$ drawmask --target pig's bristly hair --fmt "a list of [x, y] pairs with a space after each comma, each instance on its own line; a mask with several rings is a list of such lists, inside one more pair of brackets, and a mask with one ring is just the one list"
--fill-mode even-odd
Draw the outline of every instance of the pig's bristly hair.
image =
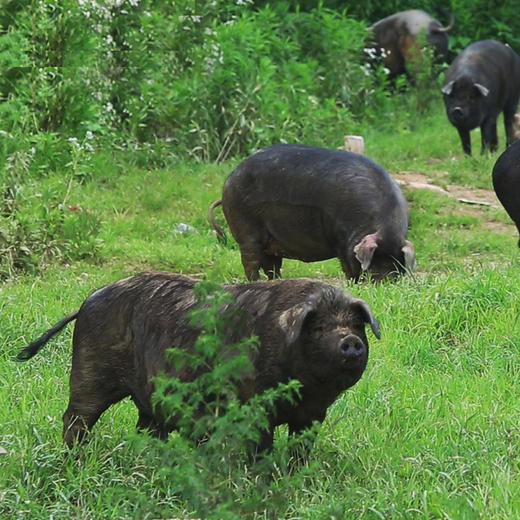
[[78, 315], [79, 311], [75, 311], [75, 312], [67, 316], [54, 325], [51, 329], [47, 330], [42, 336], [30, 344], [20, 351], [16, 357], [17, 360], [21, 361], [25, 361], [33, 357], [46, 342], [53, 336], [59, 332], [70, 322], [76, 319]]

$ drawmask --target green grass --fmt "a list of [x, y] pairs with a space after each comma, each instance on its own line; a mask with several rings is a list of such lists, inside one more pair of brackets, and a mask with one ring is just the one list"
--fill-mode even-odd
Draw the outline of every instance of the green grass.
[[[501, 208], [467, 208], [451, 198], [426, 190], [404, 190], [411, 207], [410, 237], [416, 249], [419, 266], [416, 275], [380, 285], [354, 284], [343, 277], [337, 260], [309, 264], [285, 260], [283, 277], [312, 276], [340, 286], [369, 302], [381, 324], [382, 340], [371, 337], [370, 363], [361, 381], [334, 403], [321, 429], [311, 458], [316, 467], [293, 487], [288, 480], [287, 499], [277, 497], [278, 510], [259, 502], [256, 518], [329, 519], [510, 519], [520, 517], [519, 447], [520, 443], [520, 324], [520, 270], [516, 231]], [[226, 246], [219, 244], [206, 223], [207, 207], [220, 196], [223, 181], [238, 160], [217, 164], [174, 163], [162, 170], [147, 170], [129, 160], [94, 169], [86, 183], [73, 182], [67, 195], [68, 178], [62, 171], [23, 186], [29, 214], [38, 208], [38, 193], [51, 192], [68, 204], [79, 204], [99, 219], [100, 253], [95, 259], [48, 263], [46, 269], [7, 280], [0, 287], [0, 444], [8, 453], [0, 456], [0, 519], [189, 518], [192, 513], [149, 457], [134, 448], [132, 437], [137, 414], [130, 401], [109, 408], [95, 427], [89, 442], [69, 453], [61, 444], [61, 416], [68, 400], [68, 375], [71, 358], [72, 326], [48, 344], [37, 357], [23, 365], [12, 360], [19, 349], [64, 315], [77, 308], [93, 289], [141, 270], [162, 269], [194, 274], [224, 282], [245, 281], [237, 247], [231, 238]], [[366, 131], [367, 153], [392, 172], [415, 171], [426, 174], [433, 182], [491, 188], [491, 168], [499, 154], [464, 158], [457, 135], [438, 105], [437, 111], [417, 121], [413, 129], [401, 127], [394, 132]], [[175, 230], [180, 222], [196, 227], [198, 233], [179, 234]], [[216, 217], [224, 222], [219, 208]], [[474, 147], [479, 137], [473, 132]]]

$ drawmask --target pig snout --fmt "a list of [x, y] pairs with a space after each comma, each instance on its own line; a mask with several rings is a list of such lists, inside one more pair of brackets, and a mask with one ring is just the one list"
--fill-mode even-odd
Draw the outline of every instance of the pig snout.
[[459, 106], [455, 106], [451, 111], [452, 118], [457, 121], [458, 121], [462, 120], [465, 116], [464, 110]]
[[340, 345], [340, 352], [344, 362], [350, 364], [359, 362], [365, 359], [367, 355], [367, 348], [365, 344], [358, 336], [354, 335], [349, 335], [341, 340]]

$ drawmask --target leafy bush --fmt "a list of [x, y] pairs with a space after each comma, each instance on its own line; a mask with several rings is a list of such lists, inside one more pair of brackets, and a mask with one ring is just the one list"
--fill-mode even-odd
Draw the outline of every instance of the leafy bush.
[[216, 519], [231, 519], [248, 518], [270, 494], [290, 489], [302, 476], [287, 477], [288, 481], [279, 483], [273, 474], [287, 452], [290, 441], [276, 458], [266, 452], [254, 465], [248, 454], [269, 424], [268, 415], [275, 402], [281, 399], [294, 400], [300, 383], [291, 381], [253, 397], [245, 403], [240, 402], [238, 394], [239, 381], [253, 369], [249, 354], [257, 345], [256, 338], [246, 338], [231, 346], [225, 341], [230, 329], [240, 330], [243, 317], [232, 305], [232, 295], [210, 282], [202, 282], [195, 286], [200, 308], [191, 313], [191, 324], [202, 330], [192, 353], [175, 347], [169, 350], [170, 363], [179, 371], [189, 371], [199, 374], [193, 381], [183, 381], [163, 375], [155, 377], [156, 389], [153, 397], [154, 403], [166, 417], [174, 418], [179, 432], [171, 434], [166, 442], [146, 437], [138, 440], [137, 446], [155, 458], [154, 463], [159, 463], [163, 477], [168, 481], [188, 510], [201, 518]]
[[[10, 4], [13, 22], [0, 41], [7, 48], [5, 60], [10, 72], [0, 85], [2, 94], [3, 131], [15, 137], [11, 147], [0, 155], [4, 163], [13, 151], [28, 153], [40, 134], [57, 134], [60, 139], [75, 138], [81, 142], [90, 131], [102, 146], [117, 140], [129, 148], [138, 142], [154, 142], [159, 139], [169, 142], [174, 155], [221, 160], [234, 155], [244, 155], [261, 146], [279, 141], [340, 142], [345, 127], [374, 114], [386, 97], [378, 75], [366, 75], [361, 56], [365, 28], [363, 23], [319, 7], [309, 13], [290, 12], [284, 5], [254, 10], [249, 2], [218, 1], [209, 3], [186, 0], [179, 2], [153, 2], [149, 0], [107, 3], [63, 1], [57, 8], [48, 0], [31, 3], [30, 9], [20, 10]], [[56, 158], [59, 166], [71, 161], [70, 153], [63, 155], [59, 142], [53, 142], [47, 154]], [[48, 168], [57, 167], [48, 160]]]

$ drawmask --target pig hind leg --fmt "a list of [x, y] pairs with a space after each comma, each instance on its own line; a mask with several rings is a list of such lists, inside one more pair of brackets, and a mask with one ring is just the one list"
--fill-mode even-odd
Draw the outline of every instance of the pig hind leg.
[[278, 256], [263, 254], [261, 264], [261, 266], [268, 279], [271, 280], [275, 278], [281, 278], [281, 269], [283, 257]]
[[517, 96], [513, 101], [505, 106], [503, 111], [504, 119], [504, 123], [506, 138], [506, 147], [513, 143], [514, 137], [514, 120], [519, 98]]
[[275, 268], [268, 261], [266, 264], [264, 249], [264, 239], [252, 230], [250, 230], [244, 234], [245, 238], [237, 237], [237, 241], [240, 247], [241, 257], [242, 262], [246, 277], [250, 281], [256, 281], [260, 279], [259, 272], [261, 267], [271, 269]]
[[71, 375], [69, 404], [63, 416], [63, 441], [70, 447], [76, 442], [81, 441], [97, 421], [102, 413], [111, 405], [118, 402], [129, 395], [129, 391], [121, 386], [114, 374], [95, 374], [84, 371], [75, 371], [73, 366]]
[[482, 148], [481, 152], [484, 153], [487, 148], [492, 152], [496, 151], [498, 147], [498, 140], [496, 122], [496, 118], [490, 117], [483, 122], [481, 126], [481, 132]]
[[260, 278], [259, 274], [259, 270], [261, 265], [262, 257], [261, 251], [255, 250], [248, 247], [240, 245], [241, 253], [241, 259], [244, 270], [246, 277], [249, 281], [256, 281]]

